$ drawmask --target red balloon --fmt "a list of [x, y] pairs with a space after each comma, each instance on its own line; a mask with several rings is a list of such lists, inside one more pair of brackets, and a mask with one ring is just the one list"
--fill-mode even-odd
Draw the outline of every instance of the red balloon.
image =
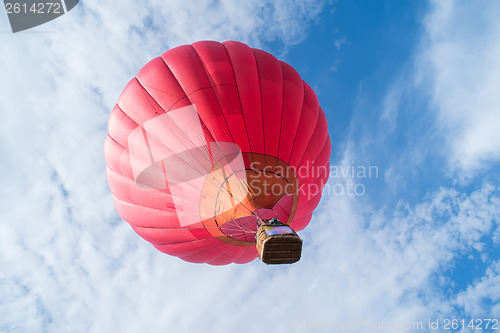
[[313, 91], [290, 65], [278, 60], [270, 54], [238, 42], [203, 41], [173, 48], [146, 64], [124, 89], [110, 116], [105, 148], [108, 181], [118, 213], [142, 237], [162, 252], [179, 257], [185, 261], [218, 265], [233, 263], [248, 263], [256, 258], [255, 237], [258, 219], [277, 218], [297, 231], [306, 227], [321, 197], [321, 193], [328, 177], [331, 146], [326, 118]]

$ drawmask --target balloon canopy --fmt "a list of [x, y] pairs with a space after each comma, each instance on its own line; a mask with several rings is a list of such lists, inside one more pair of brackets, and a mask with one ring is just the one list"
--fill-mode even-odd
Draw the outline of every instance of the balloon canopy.
[[105, 150], [107, 178], [118, 213], [139, 235], [161, 251], [190, 262], [214, 264], [247, 263], [256, 258], [255, 236], [259, 220], [277, 218], [298, 232], [307, 226], [321, 197], [322, 190], [328, 178], [331, 147], [326, 118], [313, 91], [290, 65], [278, 60], [270, 54], [238, 42], [203, 41], [174, 48], [147, 63], [124, 89], [110, 115]]

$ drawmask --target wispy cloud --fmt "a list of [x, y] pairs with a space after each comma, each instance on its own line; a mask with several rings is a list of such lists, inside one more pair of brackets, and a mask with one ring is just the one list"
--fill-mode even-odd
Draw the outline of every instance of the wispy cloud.
[[[483, 277], [472, 284], [464, 291], [458, 294], [455, 301], [457, 305], [465, 309], [465, 312], [478, 317], [488, 315], [494, 318], [500, 311], [500, 261], [496, 261], [487, 269], [486, 273]], [[495, 323], [490, 323], [490, 329]]]
[[[496, 183], [481, 182], [471, 192], [445, 187], [430, 192], [415, 204], [402, 201], [395, 207], [377, 208], [366, 198], [331, 195], [325, 197], [313, 223], [301, 234], [305, 243], [303, 259], [294, 266], [266, 267], [260, 262], [222, 267], [190, 264], [160, 253], [141, 239], [117, 216], [105, 180], [102, 148], [109, 111], [126, 83], [145, 62], [170, 47], [200, 39], [238, 39], [259, 46], [278, 39], [282, 45], [297, 43], [306, 36], [308, 23], [316, 19], [323, 2], [198, 1], [140, 2], [127, 0], [111, 3], [84, 1], [70, 13], [47, 25], [54, 33], [2, 35], [3, 43], [10, 45], [0, 53], [0, 85], [3, 95], [0, 105], [0, 151], [2, 155], [0, 197], [0, 331], [74, 331], [79, 332], [196, 331], [285, 332], [317, 323], [363, 319], [399, 322], [420, 321], [460, 309], [467, 315], [487, 312], [498, 313], [498, 259], [484, 251], [485, 244], [499, 235], [500, 195]], [[454, 266], [459, 256], [480, 253], [489, 268], [477, 275], [468, 288], [456, 292], [448, 299], [450, 282], [442, 275]], [[395, 131], [398, 127], [398, 104], [405, 92], [397, 92], [386, 98], [385, 124]], [[440, 108], [445, 105], [445, 94], [433, 97], [444, 119], [451, 116]], [[344, 164], [356, 158], [356, 150], [351, 141], [345, 155]], [[393, 175], [405, 179], [404, 170], [393, 165]], [[429, 28], [435, 14], [447, 8], [436, 6], [429, 17]], [[480, 150], [469, 155], [482, 161]], [[450, 135], [450, 146], [459, 144], [451, 139], [462, 137]], [[490, 91], [489, 81], [485, 80], [485, 94]], [[435, 83], [432, 72], [424, 78]], [[461, 125], [470, 125], [465, 119], [459, 118]], [[464, 127], [449, 128], [449, 134]], [[475, 96], [463, 102], [473, 103]]]
[[446, 133], [447, 146], [449, 147], [448, 160], [450, 166], [455, 173], [465, 179], [474, 176], [475, 171], [487, 168], [494, 162], [498, 162], [500, 155], [500, 136], [497, 131], [500, 126], [500, 94], [498, 94], [500, 66], [500, 23], [497, 16], [500, 11], [500, 2], [482, 1], [475, 3], [447, 0], [449, 1], [434, 1], [432, 12], [425, 20], [426, 35], [419, 50], [418, 61], [418, 81], [421, 87], [429, 93], [436, 111], [441, 130]]
[[[282, 47], [299, 41], [306, 36], [307, 25], [319, 12], [323, 2], [225, 1], [127, 1], [112, 2], [84, 1], [68, 14], [30, 32], [0, 35], [3, 47], [0, 56], [1, 121], [0, 128], [1, 175], [0, 200], [0, 331], [131, 331], [158, 331], [199, 325], [200, 332], [210, 320], [210, 309], [215, 307], [225, 290], [233, 287], [234, 295], [247, 293], [247, 289], [237, 284], [258, 281], [256, 268], [236, 266], [218, 269], [188, 264], [160, 253], [138, 237], [117, 215], [105, 180], [103, 146], [109, 113], [126, 83], [147, 61], [174, 46], [202, 39], [226, 40], [235, 39], [262, 46], [272, 41], [280, 41]], [[221, 314], [213, 314], [219, 319], [211, 325], [220, 325]]]
[[[377, 306], [386, 310], [397, 304], [393, 314], [406, 307], [406, 314], [399, 313], [397, 317], [415, 320], [421, 316], [426, 318], [459, 313], [463, 316], [488, 315], [498, 309], [498, 283], [496, 276], [498, 256], [491, 254], [498, 251], [499, 192], [497, 176], [487, 172], [498, 166], [498, 132], [500, 117], [500, 100], [497, 93], [500, 83], [497, 75], [500, 26], [493, 13], [499, 13], [498, 3], [484, 2], [479, 6], [462, 1], [433, 2], [423, 21], [421, 41], [412, 52], [412, 56], [388, 86], [384, 97], [374, 105], [366, 102], [360, 92], [342, 165], [347, 165], [352, 160], [367, 164], [378, 163], [382, 177], [376, 190], [367, 187], [368, 198], [331, 198], [321, 218], [326, 229], [326, 221], [346, 221], [348, 233], [343, 233], [342, 226], [336, 225], [335, 234], [339, 236], [338, 254], [340, 267], [355, 266], [346, 285], [364, 277], [358, 297], [366, 302], [370, 295], [377, 295], [362, 313], [367, 314], [375, 305], [375, 299], [386, 297], [376, 293], [384, 289], [390, 297], [390, 303]], [[464, 278], [454, 273], [464, 258], [475, 258], [485, 268], [472, 271], [467, 281], [456, 281]], [[340, 253], [352, 243], [359, 247]], [[350, 295], [341, 295], [344, 301]], [[368, 290], [362, 286], [375, 286]]]
[[341, 48], [343, 44], [347, 43], [347, 39], [344, 37], [340, 38], [339, 38], [334, 41], [334, 44], [337, 50], [341, 50], [339, 49]]

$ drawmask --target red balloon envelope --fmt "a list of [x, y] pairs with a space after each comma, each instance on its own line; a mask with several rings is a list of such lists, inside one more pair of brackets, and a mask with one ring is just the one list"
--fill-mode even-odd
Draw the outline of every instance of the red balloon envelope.
[[265, 220], [275, 217], [299, 232], [308, 225], [328, 177], [331, 147], [326, 118], [313, 91], [292, 67], [265, 52], [234, 41], [222, 42], [202, 41], [172, 49], [146, 64], [126, 86], [110, 115], [105, 151], [107, 178], [119, 214], [141, 236], [161, 251], [190, 262], [214, 264], [247, 263], [256, 258], [255, 236], [258, 218]]

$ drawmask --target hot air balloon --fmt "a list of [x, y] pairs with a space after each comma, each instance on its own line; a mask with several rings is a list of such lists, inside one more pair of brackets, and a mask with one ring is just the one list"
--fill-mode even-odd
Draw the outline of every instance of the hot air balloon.
[[[292, 67], [266, 52], [235, 41], [222, 42], [201, 41], [193, 44], [176, 47], [147, 63], [125, 87], [111, 113], [104, 147], [107, 179], [118, 213], [137, 233], [160, 251], [189, 262], [222, 265], [232, 263], [247, 263], [259, 256], [266, 263], [274, 264], [295, 262], [299, 259], [302, 242], [296, 233], [307, 226], [319, 201], [328, 177], [331, 146], [326, 118], [313, 91]], [[263, 255], [266, 242], [269, 256]]]

